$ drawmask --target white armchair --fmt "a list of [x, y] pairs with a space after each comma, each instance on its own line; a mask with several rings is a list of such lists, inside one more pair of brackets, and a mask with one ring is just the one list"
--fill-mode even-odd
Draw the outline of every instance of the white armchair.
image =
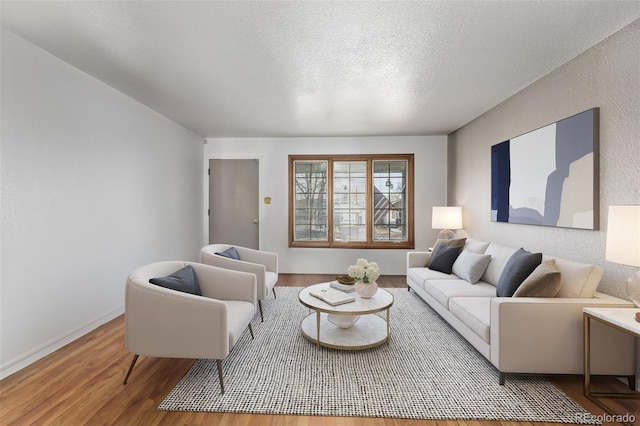
[[[126, 281], [125, 308], [125, 322], [126, 348], [135, 355], [123, 383], [126, 384], [139, 355], [172, 358], [216, 359], [221, 389], [223, 394], [222, 361], [229, 353], [244, 331], [248, 328], [253, 339], [253, 331], [250, 323], [256, 312], [256, 278], [254, 274], [239, 272], [191, 262], [175, 261], [165, 261], [142, 266], [131, 273]], [[168, 276], [190, 264], [194, 268], [202, 296], [191, 294], [162, 287], [148, 282], [153, 278]]]
[[[200, 261], [205, 264], [233, 270], [252, 273], [256, 275], [257, 281], [257, 297], [261, 320], [264, 321], [262, 305], [262, 300], [266, 299], [271, 291], [276, 298], [275, 286], [278, 280], [278, 257], [277, 253], [263, 251], [237, 246], [226, 244], [212, 244], [202, 248], [200, 252]], [[232, 259], [218, 255], [231, 247], [235, 248], [239, 256], [240, 260]]]

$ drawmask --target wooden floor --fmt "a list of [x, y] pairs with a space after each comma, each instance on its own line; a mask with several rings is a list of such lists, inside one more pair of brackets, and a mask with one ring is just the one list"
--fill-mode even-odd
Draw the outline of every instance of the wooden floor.
[[[544, 423], [471, 421], [421, 421], [398, 419], [242, 414], [187, 412], [173, 412], [157, 411], [157, 406], [188, 370], [194, 361], [177, 359], [140, 358], [127, 385], [121, 385], [132, 356], [126, 349], [124, 343], [124, 318], [121, 316], [50, 355], [0, 382], [0, 425], [85, 425], [301, 425], [337, 425], [344, 426], [371, 425], [375, 426], [448, 425], [541, 425]], [[603, 411], [582, 395], [581, 378], [577, 376], [549, 378], [555, 384], [594, 415], [602, 415]], [[321, 275], [298, 275], [280, 274], [278, 286], [304, 286], [329, 280], [333, 276]], [[640, 409], [638, 401], [627, 400], [616, 406], [616, 411], [624, 413], [633, 412], [640, 425]], [[625, 390], [624, 386], [616, 380], [608, 378], [596, 378], [595, 382], [601, 390]], [[406, 288], [405, 276], [385, 276], [379, 280], [380, 286]]]

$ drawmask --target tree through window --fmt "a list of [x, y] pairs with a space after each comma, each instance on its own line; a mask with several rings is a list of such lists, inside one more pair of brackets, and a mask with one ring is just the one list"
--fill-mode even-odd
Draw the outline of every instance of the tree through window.
[[394, 155], [348, 156], [289, 156], [290, 190], [289, 245], [295, 247], [393, 248], [413, 248], [413, 154], [392, 154]]

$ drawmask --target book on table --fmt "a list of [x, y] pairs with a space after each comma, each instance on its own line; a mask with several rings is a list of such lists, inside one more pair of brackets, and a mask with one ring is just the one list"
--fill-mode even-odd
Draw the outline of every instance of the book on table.
[[330, 287], [341, 291], [346, 293], [350, 293], [355, 291], [355, 285], [352, 284], [350, 285], [343, 284], [337, 281], [333, 281], [330, 283]]
[[310, 294], [315, 297], [320, 299], [332, 306], [342, 305], [341, 304], [353, 302], [355, 301], [355, 297], [351, 295], [335, 289], [331, 288], [323, 288], [323, 289], [311, 291]]

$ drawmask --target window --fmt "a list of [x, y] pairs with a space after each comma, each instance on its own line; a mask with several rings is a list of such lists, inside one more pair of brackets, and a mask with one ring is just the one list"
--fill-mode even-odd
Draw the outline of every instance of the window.
[[351, 156], [289, 156], [290, 197], [289, 228], [289, 245], [293, 247], [374, 248], [414, 248], [413, 223], [413, 154], [395, 154], [391, 155]]

